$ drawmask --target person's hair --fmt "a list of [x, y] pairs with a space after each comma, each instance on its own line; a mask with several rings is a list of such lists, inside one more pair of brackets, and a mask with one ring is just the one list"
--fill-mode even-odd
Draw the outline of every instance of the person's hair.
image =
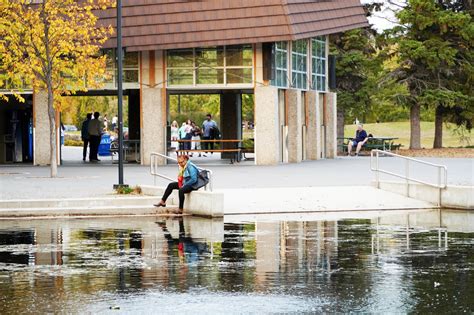
[[176, 120], [175, 119], [171, 124], [171, 126], [176, 126], [177, 128], [178, 124]]
[[98, 112], [94, 112], [94, 118], [98, 119], [100, 115], [100, 113]]
[[363, 128], [363, 124], [359, 123], [357, 126], [361, 128]]
[[185, 154], [184, 155], [180, 155], [178, 156], [178, 160], [183, 159], [187, 161], [189, 160], [189, 156]]
[[89, 112], [86, 116], [87, 119], [91, 119], [92, 118], [92, 114], [90, 113]]
[[212, 118], [212, 116], [209, 112], [206, 116], [207, 117]]
[[188, 118], [186, 121], [186, 124], [191, 124], [192, 123], [191, 119]]

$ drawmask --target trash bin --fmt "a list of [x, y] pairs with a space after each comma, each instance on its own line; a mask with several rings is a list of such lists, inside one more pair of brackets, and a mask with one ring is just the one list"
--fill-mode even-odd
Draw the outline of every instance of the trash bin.
[[103, 134], [99, 145], [98, 154], [100, 156], [111, 156], [110, 148], [111, 144], [111, 139], [109, 134]]

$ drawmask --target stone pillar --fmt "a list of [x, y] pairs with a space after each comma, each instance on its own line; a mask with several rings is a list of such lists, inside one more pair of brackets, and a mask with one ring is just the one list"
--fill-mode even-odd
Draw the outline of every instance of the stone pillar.
[[302, 124], [301, 95], [301, 91], [296, 89], [287, 89], [288, 123], [288, 163], [297, 163], [302, 161]]
[[255, 161], [256, 165], [274, 165], [278, 164], [279, 154], [279, 124], [278, 101], [278, 90], [276, 87], [268, 86], [257, 86], [255, 89]]
[[306, 104], [307, 106], [308, 122], [306, 134], [306, 158], [309, 160], [316, 160], [321, 159], [321, 125], [320, 116], [319, 97], [318, 92], [310, 90], [306, 92], [307, 103]]
[[323, 105], [326, 107], [325, 112], [326, 118], [325, 116], [326, 126], [326, 158], [333, 158], [337, 157], [337, 93], [327, 93], [326, 99], [326, 103]]
[[50, 126], [48, 114], [47, 91], [40, 91], [33, 94], [33, 113], [34, 117], [33, 140], [34, 144], [33, 163], [35, 165], [50, 165]]
[[[162, 71], [163, 56], [161, 51], [154, 51], [150, 52], [141, 52], [141, 71], [140, 75], [141, 79], [140, 99], [141, 107], [141, 126], [140, 130], [141, 144], [141, 161], [142, 165], [150, 165], [150, 153], [155, 152], [166, 154], [166, 143], [165, 139], [166, 133], [166, 96], [164, 88], [162, 86], [163, 79], [157, 84], [157, 79], [163, 75], [156, 75]], [[162, 163], [167, 164], [163, 158]]]
[[[242, 139], [242, 95], [237, 93], [230, 92], [228, 93], [224, 92], [220, 97], [220, 130], [222, 135], [222, 139]], [[237, 143], [223, 143], [223, 149], [235, 149], [239, 144]], [[236, 155], [233, 153], [221, 153], [222, 158], [231, 158]]]

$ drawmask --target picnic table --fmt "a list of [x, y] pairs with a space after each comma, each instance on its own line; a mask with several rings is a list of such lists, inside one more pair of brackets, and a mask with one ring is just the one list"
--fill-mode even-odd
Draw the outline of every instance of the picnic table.
[[[385, 151], [397, 150], [403, 145], [399, 144], [395, 144], [394, 141], [398, 139], [398, 137], [370, 137], [366, 143], [362, 148], [362, 150], [368, 150], [377, 149]], [[338, 137], [337, 140], [342, 140], [342, 144], [339, 144], [339, 146], [342, 146], [342, 152], [346, 152], [347, 148], [348, 142], [353, 140], [353, 137]]]

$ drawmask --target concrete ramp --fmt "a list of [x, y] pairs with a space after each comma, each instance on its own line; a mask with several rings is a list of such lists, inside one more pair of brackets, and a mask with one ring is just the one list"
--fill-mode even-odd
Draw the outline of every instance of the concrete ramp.
[[435, 207], [432, 203], [402, 196], [398, 194], [377, 189], [370, 186], [334, 186], [330, 187], [307, 187], [240, 189], [230, 189], [218, 190], [224, 194], [224, 214], [248, 214], [271, 213], [290, 213], [332, 211], [396, 210], [419, 209], [432, 209]]

